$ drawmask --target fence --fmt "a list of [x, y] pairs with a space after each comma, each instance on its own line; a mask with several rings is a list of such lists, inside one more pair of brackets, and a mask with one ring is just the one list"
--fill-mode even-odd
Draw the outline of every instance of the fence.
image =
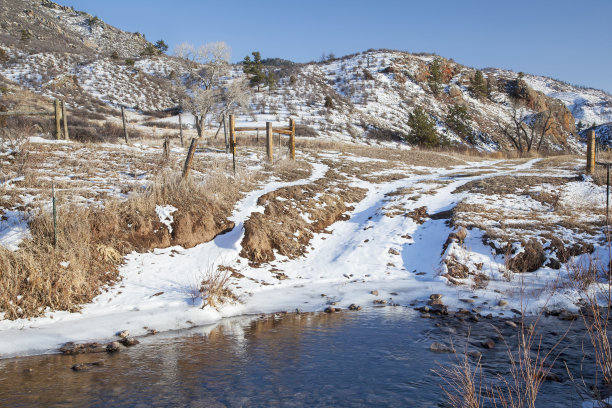
[[69, 140], [69, 133], [67, 123], [67, 115], [64, 101], [57, 99], [54, 102], [54, 111], [16, 111], [0, 112], [0, 116], [21, 116], [19, 115], [28, 116], [55, 116], [55, 124], [56, 129], [55, 136], [56, 140], [62, 139], [62, 135], [65, 140]]
[[[266, 122], [266, 127], [254, 126], [242, 126], [236, 127], [234, 115], [229, 115], [229, 145], [232, 155], [233, 172], [236, 172], [236, 160], [237, 132], [253, 132], [266, 131], [266, 157], [268, 162], [273, 163], [273, 134], [279, 134], [279, 148], [281, 145], [281, 139], [282, 135], [289, 136], [289, 153], [292, 160], [295, 160], [295, 121], [292, 119], [289, 120], [289, 126], [285, 127], [273, 127], [271, 122]], [[190, 170], [197, 144], [197, 138], [193, 138], [190, 145], [183, 169], [183, 177], [187, 177]]]

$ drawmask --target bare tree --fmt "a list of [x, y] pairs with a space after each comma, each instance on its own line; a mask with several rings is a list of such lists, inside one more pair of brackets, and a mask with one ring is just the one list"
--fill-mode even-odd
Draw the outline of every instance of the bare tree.
[[535, 147], [536, 151], [539, 151], [545, 138], [546, 133], [550, 130], [553, 122], [553, 114], [550, 108], [544, 111], [533, 114], [528, 109], [516, 102], [513, 102], [510, 113], [510, 121], [506, 123], [499, 121], [497, 123], [499, 129], [515, 148], [520, 152], [529, 152]]
[[248, 108], [250, 97], [250, 89], [248, 85], [247, 80], [243, 78], [239, 78], [232, 81], [225, 89], [225, 91], [222, 96], [221, 114], [224, 115], [231, 113], [238, 109], [247, 110]]
[[185, 60], [188, 71], [186, 82], [187, 92], [186, 108], [191, 111], [195, 118], [195, 125], [199, 137], [203, 136], [206, 117], [220, 103], [223, 92], [221, 79], [229, 70], [230, 49], [225, 42], [215, 42], [202, 45], [196, 48], [192, 44], [184, 43], [177, 46], [174, 53]]

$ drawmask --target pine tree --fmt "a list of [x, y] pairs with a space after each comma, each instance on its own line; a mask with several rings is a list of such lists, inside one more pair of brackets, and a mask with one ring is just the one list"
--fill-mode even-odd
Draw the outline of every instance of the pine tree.
[[482, 99], [486, 97], [488, 93], [487, 83], [482, 72], [478, 69], [470, 82], [469, 89], [472, 93], [477, 99]]
[[168, 46], [162, 38], [155, 43], [155, 48], [158, 50], [159, 54], [166, 52], [168, 50]]
[[276, 88], [276, 78], [274, 72], [270, 71], [266, 74], [265, 79], [265, 84], [268, 88], [269, 93]]
[[411, 143], [421, 145], [428, 147], [437, 147], [440, 143], [439, 137], [435, 129], [435, 123], [433, 119], [419, 107], [416, 107], [409, 115], [408, 124], [411, 129], [408, 135], [408, 141]]
[[243, 61], [243, 72], [250, 76], [250, 84], [253, 86], [257, 86], [257, 91], [259, 92], [260, 86], [266, 84], [266, 75], [263, 70], [263, 65], [259, 51], [252, 52], [253, 60], [248, 56], [245, 57]]
[[439, 94], [442, 87], [442, 72], [440, 60], [436, 57], [429, 65], [429, 75], [427, 79], [429, 87], [433, 94], [437, 96]]
[[469, 124], [470, 117], [465, 106], [454, 104], [456, 105], [451, 106], [445, 120], [447, 127], [452, 130], [460, 137], [465, 140], [472, 142], [472, 130]]

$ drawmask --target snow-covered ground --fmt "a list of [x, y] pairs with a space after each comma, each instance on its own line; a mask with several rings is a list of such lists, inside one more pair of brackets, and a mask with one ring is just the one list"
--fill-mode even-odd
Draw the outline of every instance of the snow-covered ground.
[[[367, 190], [365, 198], [353, 206], [348, 220], [335, 222], [325, 232], [315, 234], [304, 256], [292, 259], [277, 254], [274, 261], [256, 267], [240, 256], [245, 221], [255, 212], [264, 212], [257, 199], [265, 194], [289, 186], [321, 183], [329, 167], [349, 163], [349, 166], [389, 164], [388, 160], [332, 151], [302, 154], [313, 167], [310, 176], [294, 181], [281, 182], [272, 178], [244, 196], [236, 205], [231, 220], [236, 224], [232, 230], [194, 248], [173, 247], [128, 255], [120, 269], [121, 280], [76, 313], [49, 310], [44, 317], [30, 319], [0, 320], [0, 357], [53, 352], [64, 342], [73, 341], [79, 342], [111, 339], [119, 330], [128, 330], [134, 336], [144, 335], [151, 329], [165, 331], [214, 323], [231, 316], [286, 311], [320, 311], [331, 305], [345, 309], [352, 304], [368, 307], [380, 305], [424, 306], [432, 293], [442, 294], [444, 302], [450, 309], [477, 308], [482, 315], [513, 316], [512, 308], [534, 313], [545, 307], [575, 311], [578, 294], [570, 286], [551, 291], [552, 285], [567, 274], [566, 268], [554, 269], [544, 266], [531, 273], [506, 273], [504, 256], [495, 254], [491, 247], [483, 244], [484, 230], [472, 228], [463, 242], [452, 242], [443, 249], [452, 230], [446, 219], [425, 216], [422, 223], [415, 217], [405, 215], [424, 206], [430, 215], [453, 209], [460, 201], [474, 195], [456, 189], [471, 181], [503, 176], [538, 174], [564, 178], [576, 172], [570, 168], [545, 171], [534, 168], [541, 160], [501, 161], [484, 160], [443, 167], [427, 167], [401, 163], [376, 171], [370, 170], [370, 176], [402, 175], [378, 179], [357, 179], [354, 174], [347, 174], [353, 185]], [[222, 266], [236, 271], [228, 285], [239, 301], [229, 301], [215, 308], [204, 304], [199, 288], [202, 281]], [[605, 205], [605, 189], [587, 180], [565, 184], [560, 195], [562, 203], [578, 203], [587, 190], [592, 200], [587, 206], [600, 208]], [[472, 276], [458, 285], [450, 283], [444, 261], [450, 257], [458, 259], [470, 269], [478, 268], [488, 279], [485, 287], [474, 285]], [[508, 211], [550, 212], [548, 208], [519, 195], [513, 203], [500, 198], [491, 206], [507, 206]], [[172, 208], [158, 206], [157, 214], [168, 228], [172, 228]], [[597, 233], [591, 240], [596, 244], [593, 256], [603, 259], [607, 256]], [[1, 222], [0, 230], [4, 236], [10, 235], [11, 226]], [[18, 229], [21, 225], [11, 216], [8, 220]], [[577, 219], [583, 209], [575, 207]], [[525, 231], [537, 237], [539, 232]], [[399, 208], [400, 216], [391, 214]], [[250, 155], [263, 155], [260, 150]]]

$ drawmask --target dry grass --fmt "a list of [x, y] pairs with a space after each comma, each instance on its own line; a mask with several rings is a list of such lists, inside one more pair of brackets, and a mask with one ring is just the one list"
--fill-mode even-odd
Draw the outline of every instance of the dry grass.
[[[104, 207], [86, 207], [70, 204], [58, 207], [58, 244], [54, 249], [52, 218], [47, 210], [41, 209], [34, 211], [30, 223], [31, 239], [25, 241], [17, 251], [13, 252], [0, 248], [0, 285], [4, 289], [0, 294], [0, 311], [9, 319], [41, 315], [47, 308], [57, 310], [77, 310], [81, 304], [91, 301], [104, 285], [113, 282], [117, 276], [116, 266], [122, 261], [122, 255], [132, 250], [146, 250], [173, 245], [188, 247], [211, 240], [217, 235], [234, 226], [227, 219], [240, 195], [237, 184], [224, 182], [212, 177], [203, 185], [192, 180], [182, 181], [179, 174], [173, 172], [161, 173], [146, 190], [131, 194], [127, 200], [112, 199], [104, 203]], [[174, 228], [172, 234], [159, 221], [154, 208], [158, 205], [171, 204], [178, 209], [174, 214]]]
[[241, 256], [247, 258], [255, 264], [269, 262], [275, 259], [275, 251], [290, 258], [295, 258], [307, 253], [307, 246], [315, 233], [324, 232], [327, 227], [340, 220], [347, 219], [346, 212], [352, 209], [347, 203], [355, 203], [363, 200], [366, 190], [349, 186], [344, 182], [344, 178], [330, 169], [324, 178], [314, 183], [303, 185], [282, 188], [261, 196], [258, 201], [259, 205], [265, 206], [264, 213], [253, 213], [244, 224], [245, 234], [242, 244]]
[[219, 306], [227, 301], [233, 301], [237, 300], [236, 296], [231, 290], [229, 285], [232, 274], [230, 270], [220, 267], [214, 268], [214, 266], [208, 268], [200, 284], [199, 291], [203, 300], [203, 304], [202, 308], [209, 306], [214, 308]]
[[442, 366], [434, 372], [441, 378], [445, 385], [441, 386], [443, 392], [449, 405], [454, 408], [479, 408], [484, 406], [485, 400], [485, 394], [482, 381], [483, 379], [482, 367], [479, 356], [473, 369], [468, 357], [464, 353], [457, 363], [447, 366]]
[[500, 176], [471, 181], [457, 188], [453, 193], [467, 192], [488, 195], [521, 194], [527, 194], [534, 187], [539, 187], [543, 185], [559, 186], [570, 182], [580, 180], [576, 177], [551, 177], [529, 176]]
[[[487, 406], [507, 408], [535, 408], [538, 395], [540, 390], [559, 354], [557, 350], [567, 333], [563, 334], [548, 350], [544, 350], [542, 344], [543, 336], [537, 332], [538, 323], [542, 315], [535, 317], [534, 323], [529, 324], [524, 317], [522, 318], [515, 348], [504, 341], [506, 348], [509, 364], [509, 371], [505, 376], [500, 373], [493, 375], [487, 373], [483, 368], [480, 358], [471, 365], [466, 355], [457, 363], [436, 372], [444, 382], [442, 388], [450, 405], [454, 407], [480, 407]], [[524, 299], [524, 294], [521, 290], [521, 299]], [[524, 305], [522, 301], [522, 308], [524, 312]]]
[[593, 349], [591, 354], [593, 358], [596, 370], [595, 384], [588, 386], [582, 380], [582, 389], [588, 393], [591, 398], [601, 400], [610, 395], [612, 391], [612, 347], [610, 322], [612, 309], [612, 281], [608, 272], [609, 266], [599, 264], [591, 260], [588, 264], [572, 264], [568, 267], [574, 288], [580, 293], [583, 300], [583, 304], [580, 310], [580, 314], [584, 323], [588, 339]]

